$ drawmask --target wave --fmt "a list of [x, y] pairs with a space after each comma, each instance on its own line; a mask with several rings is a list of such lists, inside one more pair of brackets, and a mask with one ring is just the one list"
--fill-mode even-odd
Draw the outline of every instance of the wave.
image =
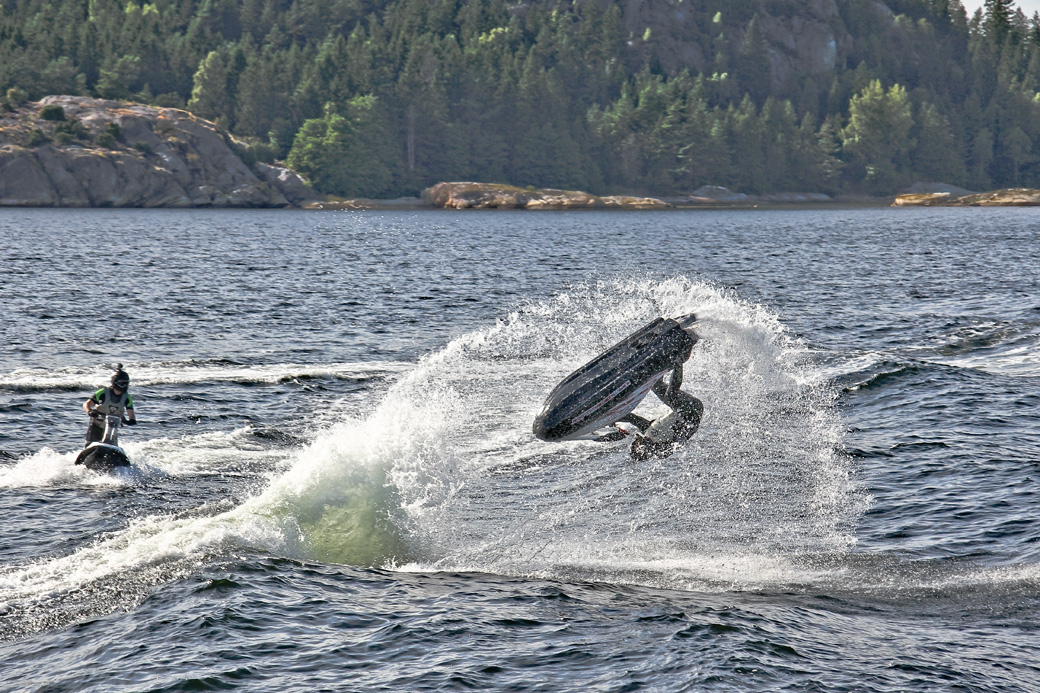
[[[324, 364], [241, 364], [225, 360], [207, 361], [188, 361], [149, 363], [127, 363], [124, 367], [131, 374], [133, 386], [168, 385], [223, 382], [246, 384], [273, 384], [298, 380], [325, 378], [361, 381], [403, 372], [412, 366], [408, 363], [380, 361]], [[112, 369], [104, 366], [72, 367], [51, 370], [36, 368], [20, 369], [0, 375], [0, 389], [19, 391], [47, 391], [80, 390], [100, 387], [108, 383]]]

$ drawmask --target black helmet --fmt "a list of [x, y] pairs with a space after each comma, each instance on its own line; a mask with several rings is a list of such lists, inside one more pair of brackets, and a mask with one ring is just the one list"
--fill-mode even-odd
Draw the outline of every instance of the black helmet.
[[128, 387], [130, 380], [129, 376], [126, 372], [122, 370], [122, 364], [117, 364], [116, 370], [111, 379], [111, 386], [120, 388], [124, 390]]

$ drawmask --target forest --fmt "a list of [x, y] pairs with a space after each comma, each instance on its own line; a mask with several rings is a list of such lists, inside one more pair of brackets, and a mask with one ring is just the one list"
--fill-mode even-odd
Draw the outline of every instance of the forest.
[[771, 61], [779, 47], [767, 37], [771, 21], [801, 11], [795, 0], [642, 0], [684, 19], [682, 41], [699, 50], [702, 65], [675, 65], [674, 47], [622, 11], [641, 4], [591, 0], [0, 0], [0, 107], [10, 108], [49, 94], [76, 94], [186, 109], [215, 123], [240, 142], [245, 157], [285, 161], [326, 195], [384, 197], [412, 194], [439, 180], [470, 180], [610, 193], [682, 194], [708, 183], [747, 193], [794, 192], [889, 195], [915, 181], [940, 181], [976, 190], [1040, 185], [1040, 16], [1026, 17], [1011, 0], [990, 0], [970, 18], [959, 0], [835, 0], [834, 30], [841, 39], [832, 70], [779, 75]]

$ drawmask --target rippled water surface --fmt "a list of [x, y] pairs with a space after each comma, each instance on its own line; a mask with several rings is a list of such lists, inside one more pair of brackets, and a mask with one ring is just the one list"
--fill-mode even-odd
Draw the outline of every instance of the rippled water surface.
[[[1029, 209], [814, 210], [610, 213], [7, 210], [0, 210], [0, 551], [0, 690], [94, 691], [303, 690], [753, 691], [1040, 691], [1040, 497], [1040, 215]], [[551, 386], [584, 361], [656, 316], [694, 312], [703, 338], [686, 369], [685, 389], [704, 400], [706, 414], [699, 434], [673, 458], [634, 463], [622, 444], [542, 443], [530, 435], [531, 422]], [[73, 465], [87, 423], [80, 406], [119, 362], [130, 372], [140, 425], [122, 432], [133, 467], [105, 476]], [[655, 417], [662, 407], [651, 395], [639, 411]]]

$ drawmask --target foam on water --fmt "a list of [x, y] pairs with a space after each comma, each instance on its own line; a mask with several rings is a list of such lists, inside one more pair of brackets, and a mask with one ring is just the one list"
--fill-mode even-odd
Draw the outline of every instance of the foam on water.
[[[390, 373], [396, 373], [409, 368], [411, 364], [383, 361], [323, 364], [289, 364], [249, 365], [215, 361], [204, 362], [187, 361], [163, 363], [128, 363], [124, 366], [132, 375], [134, 386], [186, 384], [218, 382], [257, 383], [276, 383], [300, 379], [325, 377], [362, 380]], [[91, 389], [108, 382], [112, 369], [105, 366], [67, 367], [54, 370], [38, 368], [20, 369], [0, 375], [0, 389], [40, 391], [50, 390]]]
[[215, 470], [221, 470], [259, 460], [278, 460], [285, 457], [285, 452], [266, 449], [251, 442], [251, 429], [242, 428], [229, 432], [210, 432], [176, 439], [156, 438], [142, 441], [126, 440], [120, 442], [131, 462], [131, 467], [117, 468], [108, 473], [96, 473], [74, 462], [80, 450], [61, 452], [46, 447], [17, 461], [14, 465], [0, 469], [0, 488], [86, 486], [115, 486], [146, 483], [162, 476], [185, 476]]

